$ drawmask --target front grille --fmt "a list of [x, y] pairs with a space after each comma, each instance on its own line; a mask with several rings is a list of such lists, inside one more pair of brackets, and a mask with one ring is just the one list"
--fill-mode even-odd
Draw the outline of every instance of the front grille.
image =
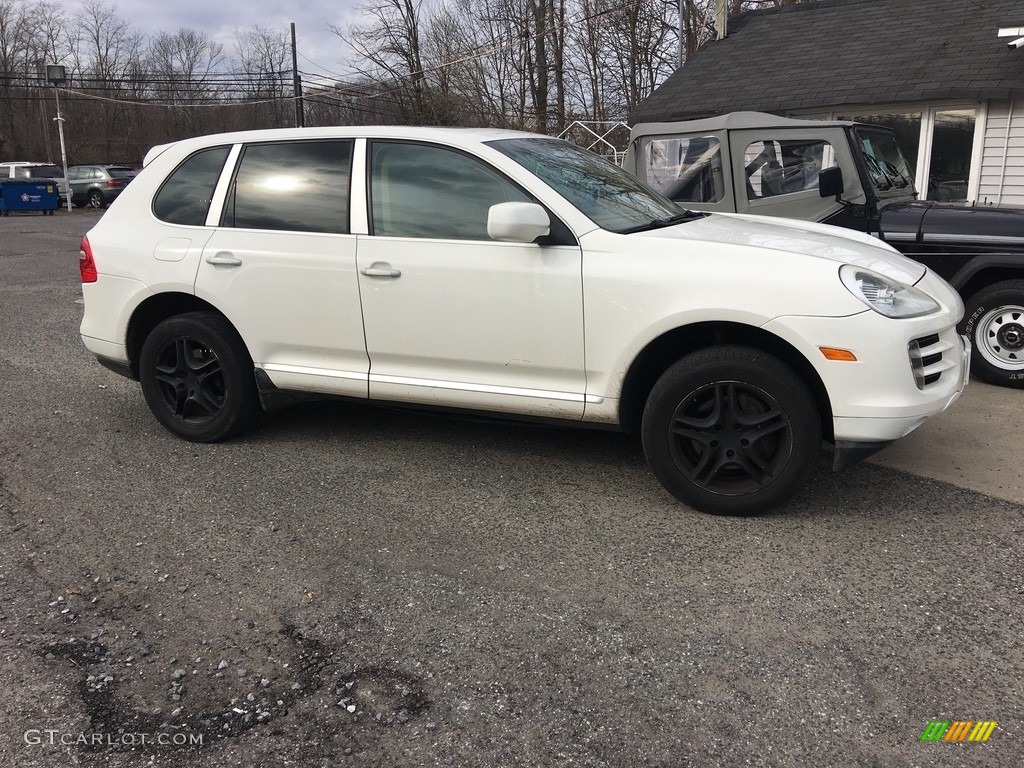
[[955, 364], [951, 361], [944, 360], [943, 354], [954, 347], [951, 342], [941, 340], [937, 333], [910, 341], [908, 350], [911, 366], [917, 387], [922, 390], [929, 386], [938, 382], [945, 371], [952, 369]]

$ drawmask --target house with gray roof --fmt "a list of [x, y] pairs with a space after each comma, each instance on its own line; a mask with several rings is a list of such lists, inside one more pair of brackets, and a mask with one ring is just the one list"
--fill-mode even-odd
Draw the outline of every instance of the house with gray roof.
[[726, 37], [706, 44], [636, 108], [630, 123], [691, 120], [737, 111], [760, 111], [798, 118], [847, 119], [886, 125], [896, 130], [908, 159], [915, 165], [916, 187], [928, 199], [960, 199], [979, 204], [1024, 205], [1024, 0], [823, 0], [752, 11], [728, 18]]

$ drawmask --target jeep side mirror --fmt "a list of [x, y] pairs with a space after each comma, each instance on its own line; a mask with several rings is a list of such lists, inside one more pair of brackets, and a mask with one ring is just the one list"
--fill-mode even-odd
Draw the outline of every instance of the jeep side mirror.
[[818, 179], [819, 193], [822, 198], [835, 197], [837, 202], [842, 202], [840, 199], [844, 189], [844, 181], [841, 167], [835, 166], [821, 170]]

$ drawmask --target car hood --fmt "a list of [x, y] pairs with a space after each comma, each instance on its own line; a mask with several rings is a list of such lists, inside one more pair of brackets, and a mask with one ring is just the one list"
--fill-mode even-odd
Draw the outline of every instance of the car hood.
[[685, 239], [696, 241], [710, 241], [830, 260], [838, 264], [850, 264], [872, 270], [907, 285], [915, 285], [928, 271], [923, 265], [902, 255], [890, 246], [873, 237], [847, 229], [792, 219], [734, 214], [710, 214], [701, 218], [670, 227], [633, 234], [629, 237]]

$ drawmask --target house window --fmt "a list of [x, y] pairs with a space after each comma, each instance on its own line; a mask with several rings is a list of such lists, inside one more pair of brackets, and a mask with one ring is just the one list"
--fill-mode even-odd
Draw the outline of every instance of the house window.
[[928, 172], [927, 199], [938, 201], [965, 201], [968, 197], [968, 188], [974, 140], [976, 114], [974, 109], [939, 111], [934, 113], [934, 124]]

